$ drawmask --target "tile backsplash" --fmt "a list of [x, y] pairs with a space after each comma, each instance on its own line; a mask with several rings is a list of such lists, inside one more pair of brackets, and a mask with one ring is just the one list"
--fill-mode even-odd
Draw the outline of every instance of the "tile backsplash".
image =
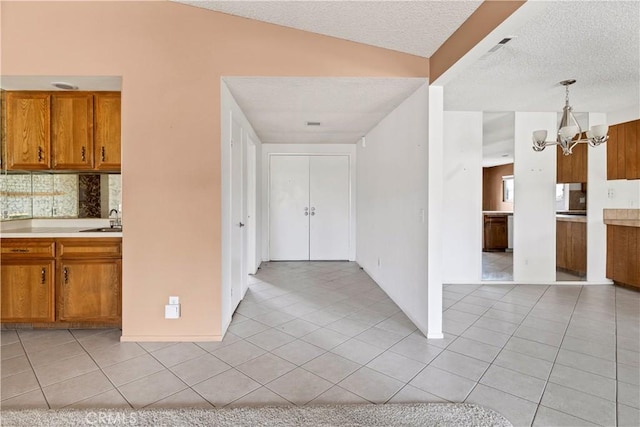
[[19, 174], [0, 174], [0, 215], [2, 220], [30, 218], [98, 218], [108, 216], [108, 212], [113, 205], [117, 210], [120, 205], [121, 185], [120, 175], [78, 174], [24, 173]]

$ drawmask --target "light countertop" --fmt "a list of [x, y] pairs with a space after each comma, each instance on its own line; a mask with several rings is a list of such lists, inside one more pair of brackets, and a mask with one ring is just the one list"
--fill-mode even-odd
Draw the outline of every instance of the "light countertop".
[[640, 209], [604, 209], [603, 216], [605, 224], [610, 225], [614, 225], [636, 227], [640, 227]]
[[25, 220], [8, 221], [0, 223], [0, 237], [5, 238], [110, 238], [122, 238], [122, 231], [118, 232], [82, 232], [82, 230], [109, 227], [109, 219], [29, 219]]
[[556, 220], [558, 221], [571, 222], [577, 222], [586, 223], [587, 219], [586, 215], [578, 215], [560, 214], [556, 214]]

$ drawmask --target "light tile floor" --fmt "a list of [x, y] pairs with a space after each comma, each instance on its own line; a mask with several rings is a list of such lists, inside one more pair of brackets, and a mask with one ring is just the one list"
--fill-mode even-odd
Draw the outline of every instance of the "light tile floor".
[[[513, 281], [513, 252], [482, 252], [482, 281]], [[581, 276], [565, 271], [558, 269], [556, 272], [556, 281], [585, 281], [587, 276]]]
[[427, 340], [375, 283], [355, 263], [337, 262], [264, 263], [237, 311], [225, 339], [220, 343], [120, 343], [120, 330], [2, 331], [1, 364], [1, 404], [2, 408], [125, 407], [241, 406], [245, 405], [386, 402], [472, 402], [496, 409], [517, 425], [554, 426], [591, 425], [640, 426], [640, 293], [610, 286], [446, 285], [444, 289], [444, 340]]

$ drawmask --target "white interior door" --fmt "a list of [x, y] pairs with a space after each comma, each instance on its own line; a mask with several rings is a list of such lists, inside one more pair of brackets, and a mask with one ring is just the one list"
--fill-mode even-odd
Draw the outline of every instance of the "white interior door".
[[350, 210], [349, 173], [349, 156], [330, 155], [332, 156], [310, 156], [309, 160], [310, 190], [310, 235], [309, 239], [311, 260], [349, 260], [349, 214]]
[[246, 280], [246, 272], [243, 265], [244, 253], [244, 225], [246, 221], [244, 217], [243, 206], [244, 195], [243, 192], [243, 160], [242, 127], [234, 120], [232, 120], [231, 139], [231, 151], [230, 149], [231, 160], [231, 249], [230, 257], [231, 263], [231, 307], [233, 312], [239, 303], [242, 296], [242, 286], [243, 280]]
[[269, 254], [271, 260], [309, 260], [309, 156], [270, 156], [269, 219]]
[[[256, 202], [257, 198], [256, 187], [256, 148], [255, 144], [250, 137], [247, 137], [246, 153], [247, 165], [246, 170], [247, 180], [246, 191], [247, 208], [246, 212], [247, 224], [247, 243], [245, 247], [247, 255], [247, 274], [255, 274], [259, 265], [257, 258], [257, 211]], [[247, 288], [243, 288], [243, 294], [246, 289]]]

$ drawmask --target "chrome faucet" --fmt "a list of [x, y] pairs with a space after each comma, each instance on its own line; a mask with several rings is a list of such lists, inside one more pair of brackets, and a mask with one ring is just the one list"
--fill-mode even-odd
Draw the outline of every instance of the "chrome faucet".
[[[121, 228], [122, 226], [121, 219], [119, 216], [119, 212], [118, 210], [114, 208], [109, 211], [110, 227], [113, 228]], [[115, 212], [115, 219], [111, 219], [111, 215]]]

